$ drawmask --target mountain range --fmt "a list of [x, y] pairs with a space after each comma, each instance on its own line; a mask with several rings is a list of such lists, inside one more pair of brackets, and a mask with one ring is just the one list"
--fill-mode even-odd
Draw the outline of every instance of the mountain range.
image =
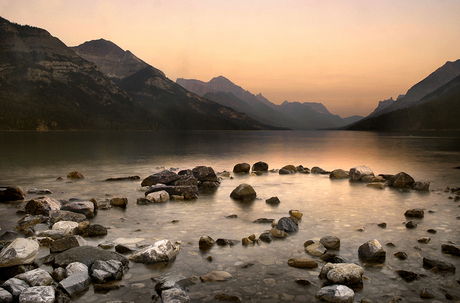
[[124, 51], [110, 41], [103, 40], [91, 41], [72, 49], [43, 29], [15, 24], [0, 17], [0, 130], [143, 130], [168, 129], [274, 129], [251, 118], [245, 114], [198, 96], [186, 90], [179, 85], [165, 77], [164, 73], [144, 62], [128, 51]]
[[176, 82], [188, 90], [206, 98], [214, 101], [223, 105], [232, 107], [238, 111], [244, 112], [253, 118], [261, 122], [283, 127], [287, 127], [293, 129], [319, 129], [339, 127], [357, 121], [363, 117], [359, 116], [355, 116], [343, 119], [340, 116], [331, 114], [323, 104], [312, 102], [292, 102], [284, 101], [281, 105], [277, 105], [271, 102], [261, 94], [255, 95], [239, 86], [233, 83], [228, 79], [222, 76], [219, 76], [212, 79], [208, 82], [192, 79], [177, 78]]
[[380, 101], [378, 107], [367, 117], [355, 123], [349, 125], [344, 129], [355, 130], [398, 131], [439, 130], [460, 130], [460, 93], [459, 80], [460, 82], [460, 59], [453, 62], [447, 62], [425, 78], [410, 88], [405, 95], [399, 96], [395, 102], [392, 98], [384, 101]]

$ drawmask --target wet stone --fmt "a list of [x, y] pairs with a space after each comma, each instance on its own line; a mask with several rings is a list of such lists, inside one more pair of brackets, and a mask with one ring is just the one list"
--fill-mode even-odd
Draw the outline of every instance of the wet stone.
[[407, 282], [411, 282], [420, 278], [419, 274], [416, 273], [411, 271], [403, 270], [396, 270], [396, 272], [401, 278]]
[[410, 221], [405, 224], [406, 228], [411, 229], [416, 228], [417, 226], [417, 224], [415, 222], [411, 221]]
[[401, 260], [404, 260], [408, 258], [408, 257], [407, 253], [403, 252], [398, 252], [394, 254], [395, 257]]

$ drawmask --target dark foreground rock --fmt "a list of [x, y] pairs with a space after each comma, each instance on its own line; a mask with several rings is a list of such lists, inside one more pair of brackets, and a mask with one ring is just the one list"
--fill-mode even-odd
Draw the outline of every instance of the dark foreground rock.
[[446, 271], [455, 272], [456, 270], [456, 266], [451, 263], [440, 260], [436, 258], [426, 257], [424, 257], [423, 260], [423, 266], [424, 266], [430, 269], [435, 267], [439, 270], [442, 271]]
[[252, 171], [256, 171], [267, 172], [269, 168], [269, 165], [267, 163], [260, 161], [252, 165]]
[[298, 231], [298, 226], [296, 222], [292, 219], [288, 217], [284, 217], [280, 218], [277, 224], [276, 228], [279, 230], [287, 232], [294, 232]]
[[409, 188], [409, 189], [413, 188], [413, 186], [415, 182], [413, 178], [411, 176], [404, 172], [400, 172], [392, 177], [391, 179], [387, 181], [386, 185], [389, 187], [397, 188], [398, 189], [402, 189]]
[[386, 252], [385, 250], [379, 242], [379, 241], [375, 239], [367, 242], [361, 245], [358, 250], [358, 254], [361, 259], [367, 262], [384, 262], [386, 257]]
[[242, 174], [249, 173], [250, 169], [250, 164], [246, 163], [239, 163], [234, 166], [233, 171], [235, 173]]
[[230, 195], [230, 197], [236, 200], [246, 201], [250, 201], [254, 200], [257, 196], [257, 195], [254, 189], [251, 185], [244, 183], [243, 183], [234, 189]]
[[40, 215], [49, 216], [50, 211], [53, 211], [60, 210], [61, 206], [61, 202], [53, 198], [44, 196], [46, 197], [41, 197], [34, 199], [28, 201], [24, 209], [27, 214], [36, 215]]

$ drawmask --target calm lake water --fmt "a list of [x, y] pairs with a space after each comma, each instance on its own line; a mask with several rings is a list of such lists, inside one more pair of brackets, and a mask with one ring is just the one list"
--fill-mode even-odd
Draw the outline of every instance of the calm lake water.
[[[288, 266], [286, 261], [293, 257], [310, 257], [321, 261], [305, 252], [303, 243], [311, 239], [317, 241], [323, 236], [334, 235], [341, 239], [340, 255], [365, 267], [363, 288], [356, 290], [355, 303], [365, 297], [375, 302], [388, 302], [393, 296], [402, 296], [409, 302], [420, 302], [420, 291], [426, 287], [433, 289], [437, 301], [445, 301], [445, 293], [460, 296], [459, 275], [460, 258], [441, 253], [441, 245], [450, 242], [460, 246], [460, 203], [448, 198], [456, 195], [445, 191], [446, 187], [460, 187], [460, 170], [452, 168], [460, 165], [460, 134], [431, 132], [409, 134], [335, 131], [217, 131], [166, 132], [0, 132], [0, 186], [17, 185], [27, 191], [32, 188], [48, 188], [54, 193], [49, 196], [58, 199], [105, 199], [115, 196], [126, 196], [130, 204], [126, 210], [119, 209], [101, 210], [91, 222], [110, 227], [108, 235], [102, 238], [86, 238], [91, 245], [120, 238], [140, 238], [146, 243], [164, 239], [181, 242], [181, 251], [175, 260], [167, 264], [147, 265], [131, 263], [129, 271], [120, 283], [125, 286], [105, 294], [94, 294], [92, 287], [75, 302], [109, 302], [115, 300], [151, 302], [154, 284], [150, 277], [168, 274], [178, 274], [188, 277], [203, 275], [214, 270], [226, 270], [234, 276], [230, 281], [218, 283], [198, 283], [188, 288], [193, 302], [213, 302], [215, 294], [223, 292], [240, 296], [244, 302], [314, 302], [316, 293], [324, 281], [317, 277], [324, 263], [314, 270], [299, 269]], [[262, 160], [269, 164], [269, 169], [278, 169], [287, 164], [300, 165], [310, 168], [317, 166], [329, 171], [339, 168], [347, 170], [354, 166], [367, 165], [377, 174], [394, 174], [404, 171], [417, 180], [431, 180], [430, 192], [404, 192], [388, 188], [380, 190], [343, 180], [330, 180], [328, 175], [301, 174], [289, 175], [267, 173], [260, 176], [231, 174], [235, 178], [224, 178], [217, 191], [201, 193], [198, 199], [189, 201], [171, 201], [162, 204], [136, 205], [136, 199], [145, 195], [138, 190], [141, 181], [103, 182], [107, 178], [137, 175], [142, 179], [165, 168], [190, 169], [200, 165], [210, 166], [217, 172], [232, 171], [235, 164], [245, 162], [251, 164]], [[303, 212], [298, 232], [287, 238], [249, 247], [240, 244], [225, 247], [215, 246], [209, 251], [199, 251], [198, 240], [202, 236], [240, 240], [252, 234], [259, 235], [270, 228], [269, 224], [251, 223], [258, 218], [278, 219], [287, 216], [291, 208]], [[358, 257], [358, 246], [371, 239], [376, 239], [388, 250], [385, 263], [375, 266], [364, 266]], [[437, 274], [422, 267], [423, 256], [434, 256], [457, 266], [456, 274]], [[22, 216], [15, 214], [20, 204], [1, 204], [0, 209], [1, 233], [14, 227]], [[241, 183], [251, 183], [259, 198], [252, 203], [240, 203], [228, 197], [232, 190]], [[418, 228], [406, 229], [404, 212], [412, 208], [425, 208], [425, 218], [417, 220]], [[405, 282], [394, 272], [400, 269], [410, 270], [423, 275], [421, 279], [410, 283]], [[87, 177], [79, 182], [55, 181], [76, 169]], [[266, 204], [265, 200], [276, 195], [282, 202], [276, 207]], [[399, 251], [407, 252], [409, 259], [402, 261], [392, 255]], [[294, 282], [300, 278], [308, 279], [313, 284], [305, 287]], [[430, 237], [431, 241], [425, 245], [416, 241], [422, 237]], [[386, 228], [377, 227], [380, 222], [388, 223]], [[427, 229], [436, 229], [436, 234], [428, 234]], [[137, 290], [137, 283], [142, 283], [146, 286]], [[247, 267], [241, 266], [242, 262], [254, 264]], [[45, 247], [40, 255], [46, 255], [48, 251]], [[396, 247], [387, 246], [388, 241], [394, 243]], [[225, 218], [234, 213], [238, 218]], [[28, 193], [28, 199], [38, 196]], [[209, 256], [214, 257], [212, 262], [205, 259]]]

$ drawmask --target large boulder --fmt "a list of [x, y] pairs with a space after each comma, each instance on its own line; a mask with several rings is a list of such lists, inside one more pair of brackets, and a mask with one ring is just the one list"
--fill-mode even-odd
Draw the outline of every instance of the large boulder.
[[352, 303], [354, 299], [354, 291], [346, 286], [342, 285], [330, 285], [332, 286], [327, 286], [320, 289], [316, 294], [316, 298], [323, 301], [334, 303]]
[[267, 163], [260, 161], [252, 165], [252, 171], [256, 171], [267, 172], [269, 167], [269, 165]]
[[92, 218], [95, 216], [95, 212], [94, 203], [92, 202], [86, 201], [88, 202], [82, 201], [74, 201], [76, 202], [71, 202], [64, 204], [61, 205], [61, 210], [70, 211], [75, 213], [79, 213], [84, 215], [88, 218]]
[[3, 283], [2, 287], [12, 295], [14, 301], [18, 301], [18, 298], [21, 293], [26, 289], [30, 287], [27, 282], [24, 281], [16, 278], [10, 278], [4, 283]]
[[142, 263], [153, 263], [169, 261], [173, 259], [177, 254], [179, 252], [180, 246], [172, 244], [170, 241], [165, 239], [157, 242], [149, 246], [144, 248], [139, 251], [132, 254], [129, 259], [135, 262]]
[[349, 173], [345, 171], [342, 169], [334, 169], [329, 175], [330, 179], [346, 179], [350, 178]]
[[196, 166], [192, 171], [193, 176], [200, 182], [206, 182], [204, 181], [215, 182], [219, 182], [219, 180], [215, 172], [212, 167], [200, 166]]
[[13, 297], [11, 293], [10, 293], [6, 290], [0, 287], [0, 302], [9, 303], [11, 303], [13, 301]]
[[366, 262], [384, 262], [386, 257], [386, 252], [385, 250], [379, 242], [378, 240], [374, 239], [363, 244], [359, 247], [358, 252], [359, 258], [360, 258]]
[[26, 196], [22, 188], [18, 186], [14, 186], [10, 187], [0, 187], [0, 202], [7, 202], [12, 201], [23, 200], [27, 197]]
[[174, 172], [173, 172], [169, 170], [163, 170], [162, 172], [156, 173], [149, 176], [142, 181], [141, 186], [150, 186], [158, 184], [158, 183], [167, 185], [181, 178], [180, 177], [180, 176]]
[[24, 290], [23, 290], [19, 296], [19, 302], [22, 303], [51, 303], [55, 302], [55, 289], [51, 286], [34, 286], [36, 287], [31, 287]]
[[294, 232], [298, 231], [298, 226], [296, 222], [292, 219], [288, 217], [284, 217], [280, 218], [276, 226], [277, 229], [282, 231], [289, 232]]
[[60, 210], [61, 206], [61, 202], [53, 198], [44, 196], [46, 197], [41, 197], [34, 199], [28, 201], [24, 209], [26, 213], [33, 215], [42, 215], [49, 216], [50, 211], [59, 210]]
[[63, 252], [56, 255], [54, 261], [54, 267], [65, 267], [71, 263], [76, 262], [80, 262], [84, 264], [89, 267], [97, 260], [109, 261], [110, 260], [117, 260], [122, 262], [123, 266], [127, 266], [129, 264], [129, 260], [121, 254], [115, 252], [104, 250], [100, 248], [91, 246], [78, 246], [80, 247], [75, 247]]
[[233, 171], [235, 173], [239, 173], [243, 174], [245, 173], [249, 173], [250, 169], [250, 164], [246, 163], [239, 163], [234, 166]]
[[389, 187], [394, 187], [392, 188], [402, 189], [413, 188], [415, 181], [411, 176], [404, 172], [400, 172], [388, 180], [386, 184]]
[[329, 281], [334, 284], [351, 285], [361, 283], [364, 272], [363, 268], [358, 265], [351, 263], [328, 263], [322, 267], [320, 274], [320, 278], [325, 278]]
[[254, 189], [251, 185], [244, 183], [243, 183], [234, 189], [230, 195], [230, 197], [236, 200], [249, 201], [250, 201], [254, 200], [257, 196], [257, 195]]
[[[373, 170], [366, 166], [356, 166], [358, 167], [354, 167], [349, 170], [349, 175], [351, 179], [349, 180], [354, 181], [365, 181], [366, 179], [365, 177], [372, 177], [373, 180], [374, 175]], [[371, 179], [370, 182], [372, 181]]]
[[50, 285], [53, 281], [53, 279], [48, 272], [43, 269], [39, 268], [14, 276], [17, 278], [26, 282], [31, 286], [45, 286]]
[[18, 265], [27, 264], [31, 264], [39, 254], [39, 245], [37, 241], [23, 238], [16, 238], [10, 245], [3, 249], [0, 253], [0, 268], [13, 266]]

